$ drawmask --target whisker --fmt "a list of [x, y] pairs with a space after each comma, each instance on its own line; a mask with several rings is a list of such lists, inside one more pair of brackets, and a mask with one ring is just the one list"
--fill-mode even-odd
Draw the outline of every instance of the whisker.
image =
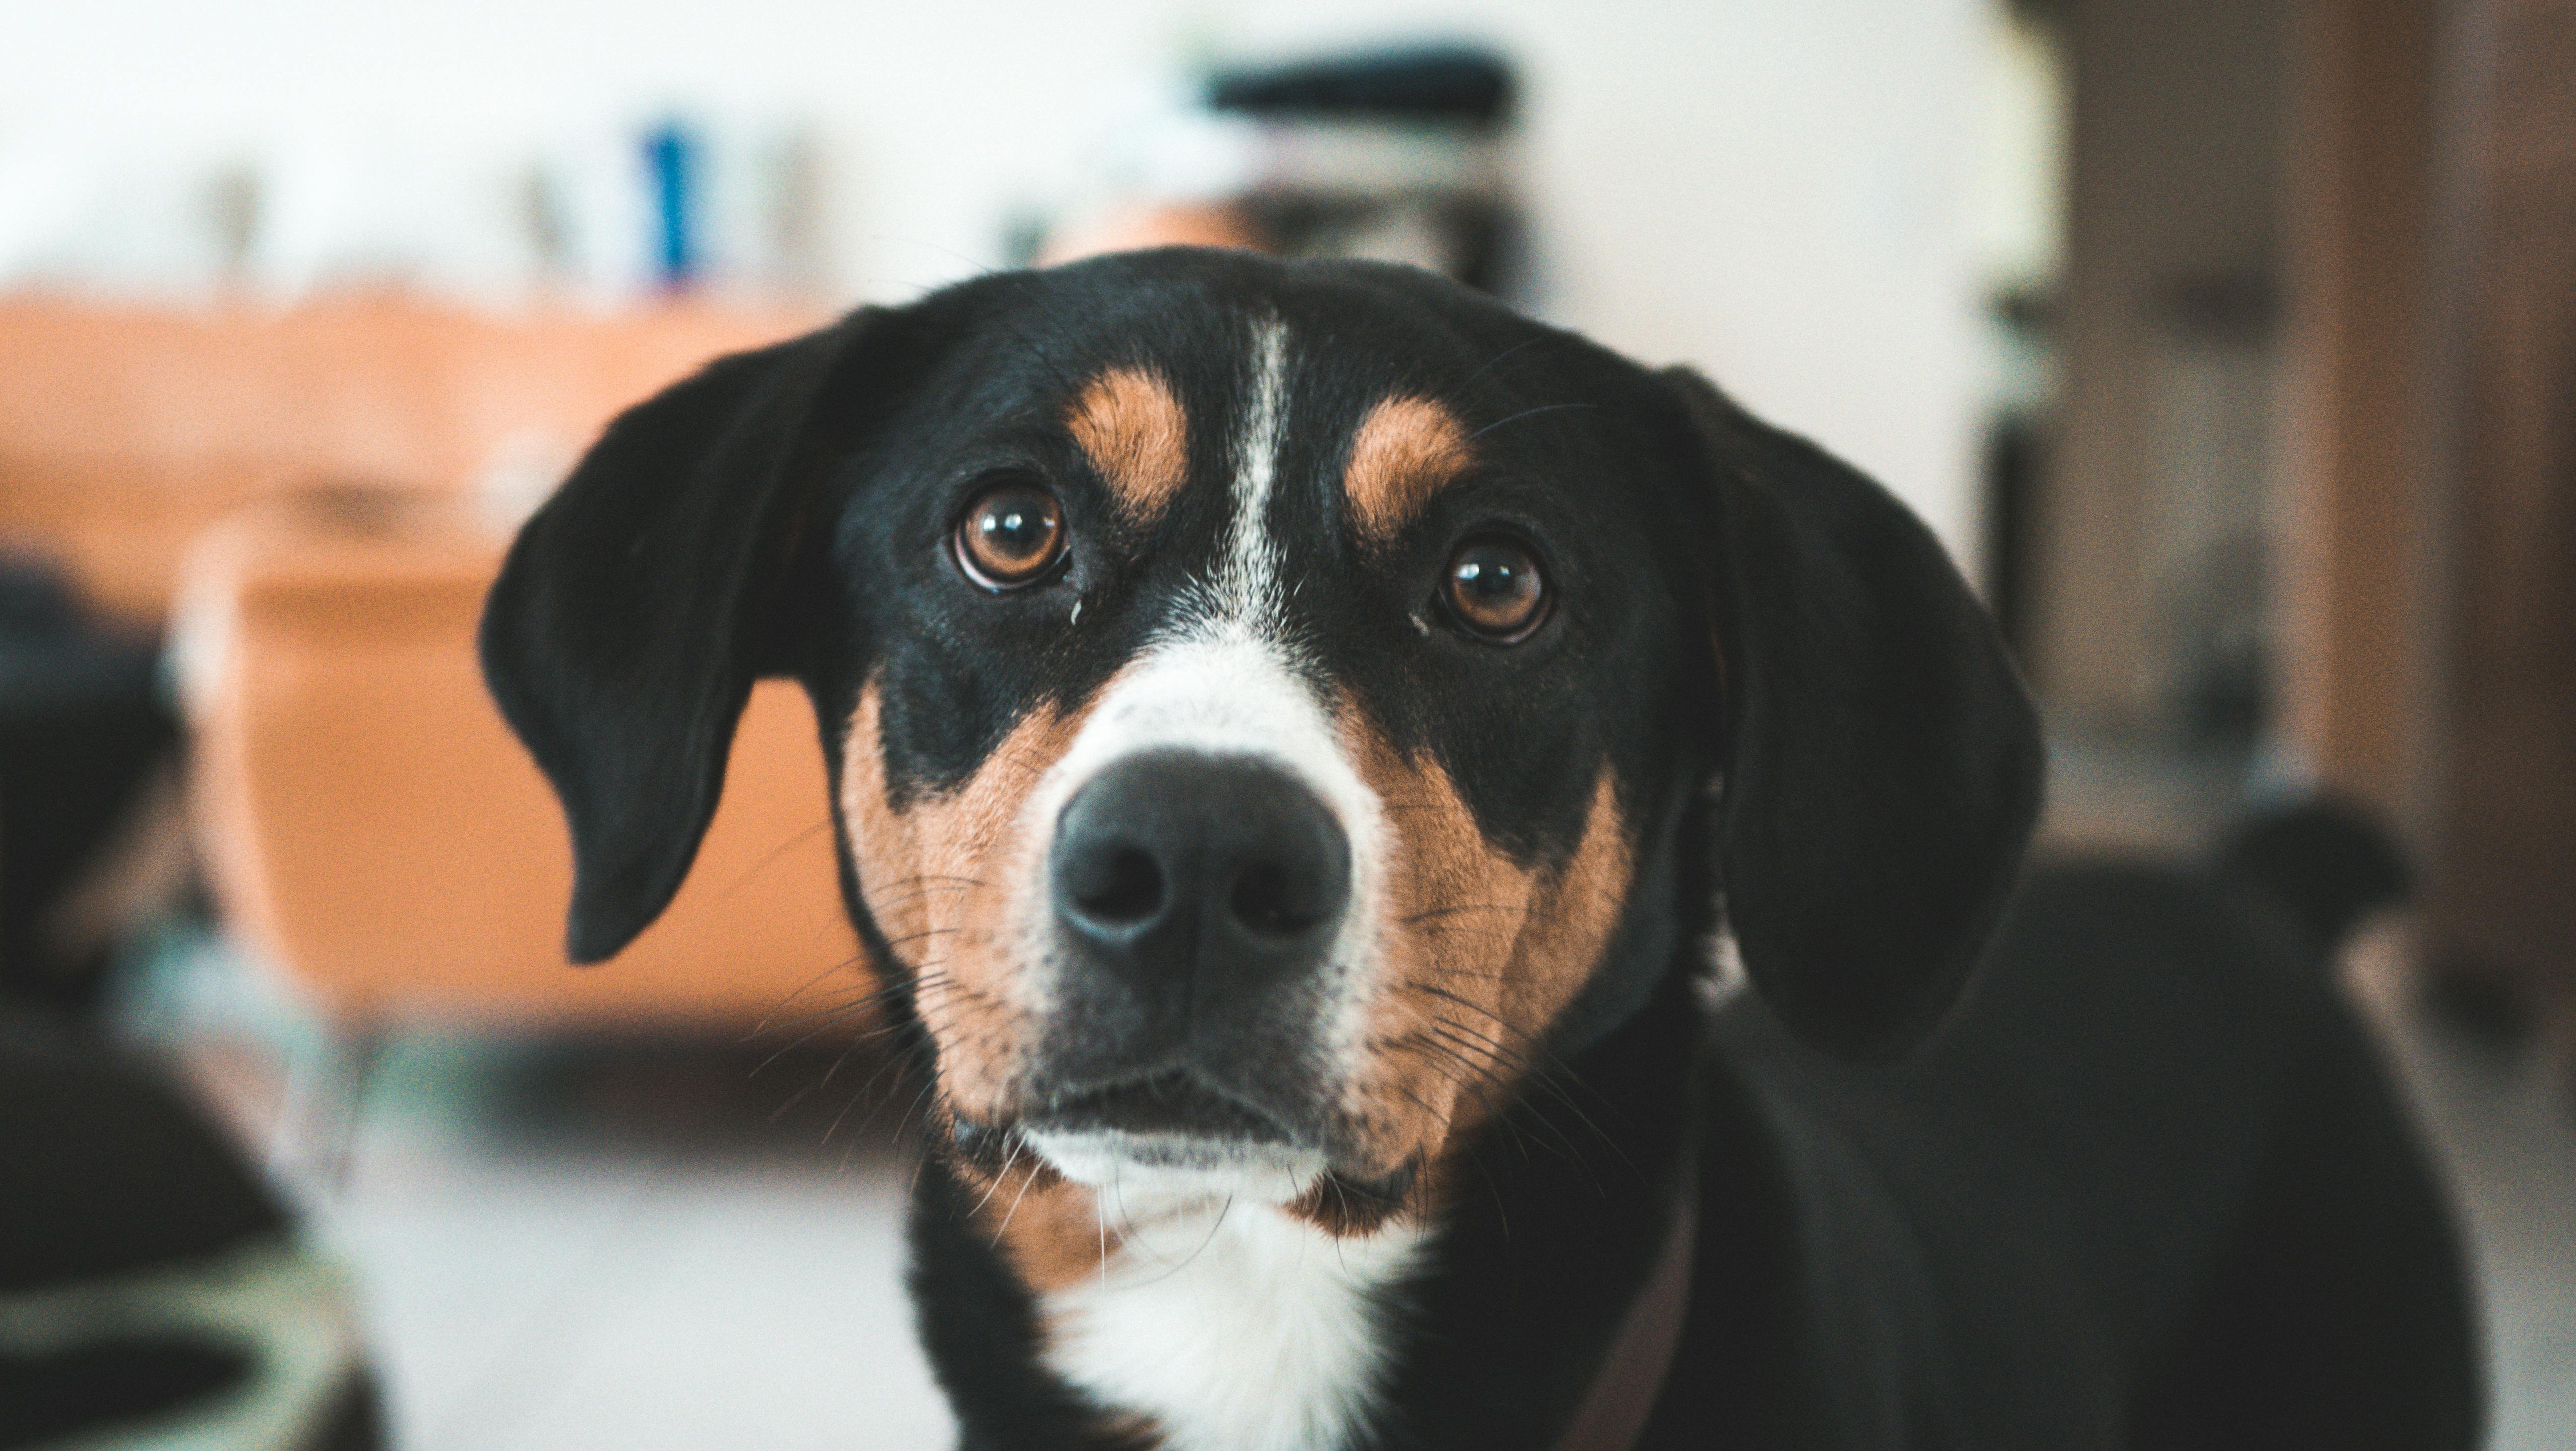
[[[887, 1070], [906, 1063], [921, 1051], [921, 1045], [915, 1044], [889, 1058], [870, 1079], [858, 1089], [826, 1128], [822, 1141], [826, 1145], [850, 1111], [869, 1096], [875, 1085]], [[871, 1110], [867, 1120], [862, 1121], [861, 1129], [873, 1119], [875, 1110]], [[854, 1131], [851, 1146], [854, 1150], [860, 1133]]]
[[[774, 1052], [746, 1076], [756, 1076], [788, 1052], [839, 1024], [868, 1013], [899, 994], [908, 994], [918, 1006], [926, 993], [969, 991], [964, 984], [942, 978], [925, 982], [899, 982], [886, 985], [849, 1002], [796, 1016], [780, 1025], [779, 1031], [808, 1024], [813, 1026]], [[891, 1024], [859, 1036], [857, 1040], [863, 1042], [899, 1025]]]
[[728, 900], [750, 882], [794, 849], [832, 826], [832, 818], [827, 814], [823, 820], [796, 833], [769, 852], [717, 895], [716, 901]]
[[1458, 388], [1461, 392], [1504, 361], [1523, 351], [1533, 347], [1562, 345], [1565, 340], [1557, 338], [1540, 337], [1526, 340], [1502, 351], [1475, 370]]
[[[772, 1015], [781, 1010], [828, 977], [852, 964], [854, 957], [828, 966], [784, 998], [771, 1011]], [[765, 1017], [753, 1029], [749, 1036], [755, 1037], [768, 1026], [770, 1019]]]
[[[984, 1194], [967, 1214], [970, 1219], [979, 1214], [1008, 1176], [1021, 1150], [1021, 1143], [1015, 1135], [1004, 1165], [993, 1177]], [[998, 1231], [994, 1240], [998, 1246], [1000, 1235]]]
[[1493, 903], [1465, 903], [1431, 909], [1397, 918], [1399, 922], [1408, 924], [1477, 912], [1512, 913], [1525, 913], [1530, 910], [1527, 904]]
[[1490, 432], [1506, 424], [1542, 414], [1558, 411], [1596, 409], [1599, 405], [1591, 403], [1562, 403], [1531, 408], [1508, 416], [1484, 427], [1469, 435], [1466, 441], [1470, 443]]
[[1005, 1213], [1002, 1223], [996, 1231], [996, 1243], [1007, 1234], [1019, 1208], [1029, 1191], [1037, 1181], [1038, 1175], [1033, 1171], [1023, 1178], [1023, 1182], [1010, 1207]]
[[923, 884], [910, 891], [880, 898], [870, 897], [867, 904], [872, 911], [880, 912], [912, 902], [942, 891], [960, 892], [969, 891], [983, 884], [968, 879], [955, 881], [940, 881]]

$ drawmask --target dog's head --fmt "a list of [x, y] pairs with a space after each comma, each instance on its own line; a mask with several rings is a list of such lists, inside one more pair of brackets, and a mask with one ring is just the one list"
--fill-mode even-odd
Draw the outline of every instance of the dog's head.
[[1993, 630], [1927, 531], [1877, 486], [1809, 445], [1757, 423], [1693, 375], [1651, 372], [1424, 274], [1172, 250], [981, 279], [711, 367], [621, 417], [519, 539], [487, 608], [482, 649], [497, 698], [562, 795], [577, 848], [571, 955], [597, 961], [629, 942], [673, 897], [716, 802], [735, 720], [756, 677], [800, 677], [822, 714], [852, 915], [935, 1049], [937, 1099], [963, 1142], [1026, 1144], [1075, 1181], [1154, 1175], [1292, 1202], [1324, 1182], [1386, 1204], [1529, 1074], [1634, 1012], [1687, 951], [1695, 904], [1719, 893], [1751, 980], [1793, 1028], [1836, 1051], [1883, 1056], [1917, 1038], [1955, 995], [2015, 870], [2037, 801], [2037, 729]]

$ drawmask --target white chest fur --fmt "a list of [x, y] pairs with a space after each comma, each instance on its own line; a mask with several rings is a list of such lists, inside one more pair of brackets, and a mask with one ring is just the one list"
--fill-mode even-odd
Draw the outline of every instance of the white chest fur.
[[1391, 1227], [1365, 1239], [1338, 1240], [1270, 1206], [1237, 1202], [1226, 1208], [1206, 1207], [1158, 1217], [1131, 1232], [1102, 1275], [1046, 1299], [1052, 1331], [1048, 1365], [1104, 1406], [1151, 1417], [1170, 1451], [1330, 1451], [1368, 1420], [1378, 1405], [1398, 1308], [1392, 1300], [1427, 1237], [1419, 1230]]

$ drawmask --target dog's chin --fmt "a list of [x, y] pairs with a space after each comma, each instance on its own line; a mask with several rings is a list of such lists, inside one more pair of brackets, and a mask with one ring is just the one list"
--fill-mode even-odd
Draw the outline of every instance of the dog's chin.
[[1126, 1202], [1231, 1199], [1285, 1205], [1309, 1191], [1331, 1167], [1328, 1156], [1281, 1106], [1223, 1087], [1195, 1068], [1181, 1067], [1131, 1076], [1099, 1086], [1043, 1094], [1014, 1125], [1018, 1139], [1067, 1180], [1116, 1193]]
[[1322, 1152], [1279, 1142], [1167, 1132], [1135, 1132], [1111, 1128], [1045, 1129], [1023, 1126], [1019, 1137], [1065, 1179], [1117, 1193], [1124, 1199], [1188, 1200], [1229, 1199], [1285, 1206], [1306, 1194], [1330, 1167]]

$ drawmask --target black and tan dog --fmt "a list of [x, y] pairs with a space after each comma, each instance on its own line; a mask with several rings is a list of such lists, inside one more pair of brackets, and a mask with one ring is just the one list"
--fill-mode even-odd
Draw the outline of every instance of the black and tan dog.
[[716, 802], [735, 720], [756, 677], [800, 678], [824, 720], [848, 907], [933, 1064], [942, 1149], [922, 1180], [914, 1227], [921, 1329], [971, 1447], [1281, 1447], [2466, 1447], [2478, 1417], [2464, 1294], [2442, 1203], [2365, 1042], [2291, 941], [2215, 886], [2137, 872], [2041, 874], [2009, 914], [2042, 768], [2035, 717], [1989, 623], [1927, 532], [1875, 484], [1682, 373], [1654, 373], [1423, 274], [1173, 250], [977, 280], [712, 367], [621, 417], [520, 539], [488, 608], [482, 647], [497, 697], [563, 797], [578, 849], [572, 956], [611, 955], [670, 901]]

